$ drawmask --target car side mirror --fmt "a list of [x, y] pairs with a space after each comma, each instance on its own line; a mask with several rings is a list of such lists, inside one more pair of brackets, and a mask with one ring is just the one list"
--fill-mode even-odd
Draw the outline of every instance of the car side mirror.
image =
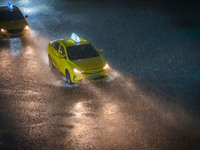
[[28, 15], [25, 15], [25, 18], [28, 18]]
[[99, 53], [103, 52], [103, 49], [99, 49], [98, 51]]

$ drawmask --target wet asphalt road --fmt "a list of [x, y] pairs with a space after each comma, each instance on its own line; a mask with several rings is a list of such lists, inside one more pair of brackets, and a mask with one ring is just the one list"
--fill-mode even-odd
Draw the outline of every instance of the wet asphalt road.
[[[200, 149], [200, 105], [199, 101], [200, 81], [200, 51], [200, 31], [199, 12], [195, 9], [185, 11], [165, 7], [166, 3], [162, 4], [137, 2], [130, 5], [119, 2], [114, 3], [102, 1], [103, 3], [87, 1], [55, 1], [51, 0], [47, 2], [27, 0], [12, 0], [13, 4], [17, 5], [24, 13], [29, 15], [28, 21], [32, 30], [30, 39], [24, 43], [20, 38], [0, 41], [0, 150], [31, 149], [108, 149], [127, 149], [153, 149], [196, 150]], [[51, 72], [48, 67], [47, 46], [49, 41], [70, 36], [72, 31], [88, 39], [98, 48], [104, 48], [103, 55], [113, 69], [109, 81], [70, 86], [65, 83], [63, 77], [57, 72]], [[6, 1], [0, 1], [0, 5], [6, 5]]]

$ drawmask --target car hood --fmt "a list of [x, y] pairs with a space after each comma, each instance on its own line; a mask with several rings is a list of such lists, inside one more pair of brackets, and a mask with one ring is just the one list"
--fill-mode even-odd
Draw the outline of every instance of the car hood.
[[27, 20], [16, 20], [16, 21], [2, 22], [0, 22], [0, 27], [1, 27], [7, 30], [16, 29], [21, 29], [25, 27], [25, 26], [29, 24], [25, 21]]
[[81, 70], [86, 70], [99, 69], [104, 67], [106, 63], [104, 59], [100, 56], [98, 57], [89, 58], [87, 59], [75, 60], [71, 61], [76, 65], [77, 65], [77, 67]]

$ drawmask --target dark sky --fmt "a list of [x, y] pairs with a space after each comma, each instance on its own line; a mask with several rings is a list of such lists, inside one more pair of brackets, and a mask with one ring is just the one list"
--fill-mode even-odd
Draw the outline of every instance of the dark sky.
[[[94, 0], [86, 0], [83, 2], [90, 3], [100, 3], [104, 5], [116, 7], [121, 7], [138, 8], [150, 8], [157, 9], [169, 12], [191, 12], [200, 13], [200, 0]], [[77, 1], [81, 1], [83, 0], [79, 0]]]

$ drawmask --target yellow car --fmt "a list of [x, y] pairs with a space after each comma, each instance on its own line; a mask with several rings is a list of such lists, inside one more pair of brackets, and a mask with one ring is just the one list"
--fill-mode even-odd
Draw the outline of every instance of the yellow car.
[[96, 50], [92, 44], [83, 38], [80, 38], [74, 33], [73, 32], [71, 38], [68, 38], [54, 41], [49, 43], [48, 47], [48, 51], [49, 65], [51, 69], [55, 66], [66, 78], [67, 83], [70, 84], [75, 83], [79, 83], [96, 80], [100, 80], [105, 79], [109, 77], [109, 67], [106, 61], [100, 54], [103, 50], [103, 49]]
[[12, 4], [8, 3], [8, 6], [6, 6], [0, 7], [0, 39], [6, 39], [20, 37], [28, 37], [30, 35], [30, 31], [29, 26], [26, 20], [24, 19], [28, 17], [27, 15], [24, 17], [21, 12], [19, 8], [15, 6], [12, 6]]

